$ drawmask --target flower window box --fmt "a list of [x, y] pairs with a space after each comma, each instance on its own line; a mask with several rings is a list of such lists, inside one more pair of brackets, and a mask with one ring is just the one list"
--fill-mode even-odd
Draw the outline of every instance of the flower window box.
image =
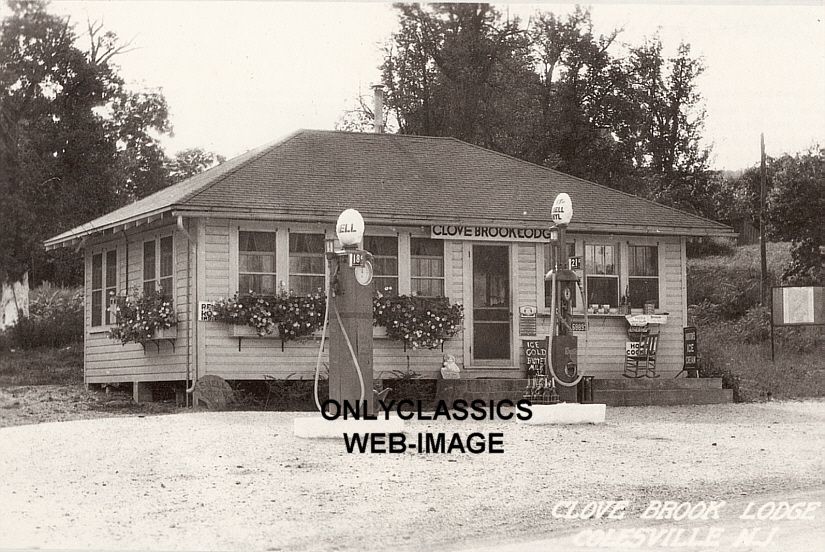
[[279, 338], [279, 333], [276, 327], [272, 334], [266, 334], [260, 335], [254, 327], [244, 324], [231, 324], [231, 335], [234, 337], [245, 337], [268, 338]]
[[131, 343], [139, 343], [146, 352], [146, 342], [154, 343], [159, 354], [160, 342], [164, 341], [170, 344], [174, 352], [177, 335], [177, 318], [172, 299], [160, 291], [143, 294], [136, 288], [131, 294], [117, 297], [113, 299], [111, 307], [115, 318], [115, 325], [109, 330], [109, 337], [124, 344]]
[[168, 328], [156, 328], [153, 335], [151, 339], [157, 340], [170, 339], [177, 339], [177, 326], [173, 326]]

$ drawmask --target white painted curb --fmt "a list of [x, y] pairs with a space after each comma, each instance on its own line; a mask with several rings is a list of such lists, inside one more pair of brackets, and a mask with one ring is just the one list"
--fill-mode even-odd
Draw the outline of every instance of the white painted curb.
[[295, 417], [293, 427], [295, 437], [314, 439], [321, 439], [342, 438], [344, 434], [369, 433], [400, 433], [404, 431], [404, 421], [398, 418], [370, 420], [339, 419], [333, 420], [327, 420], [319, 415], [310, 417]]
[[551, 405], [535, 405], [531, 406], [532, 416], [529, 420], [520, 420], [520, 423], [531, 425], [574, 424], [597, 424], [605, 422], [606, 412], [606, 404], [599, 404], [560, 403]]

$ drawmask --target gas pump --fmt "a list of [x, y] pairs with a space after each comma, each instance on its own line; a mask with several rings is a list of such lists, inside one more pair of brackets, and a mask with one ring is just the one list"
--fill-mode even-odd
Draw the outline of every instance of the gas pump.
[[[340, 215], [336, 224], [336, 234], [343, 249], [327, 251], [326, 256], [330, 277], [330, 287], [327, 291], [327, 311], [323, 334], [326, 334], [327, 319], [330, 325], [329, 376], [329, 399], [338, 403], [342, 409], [347, 405], [353, 410], [357, 408], [361, 415], [372, 415], [373, 391], [373, 279], [372, 255], [359, 247], [362, 242], [364, 230], [364, 220], [356, 209], [347, 209]], [[321, 409], [317, 396], [321, 353], [319, 349], [315, 378], [316, 405]], [[322, 334], [321, 348], [325, 342]]]
[[578, 373], [577, 346], [577, 337], [572, 334], [573, 301], [578, 283], [578, 278], [574, 272], [568, 268], [566, 236], [566, 228], [572, 218], [572, 204], [568, 194], [562, 193], [556, 197], [552, 209], [552, 216], [555, 224], [551, 229], [551, 247], [556, 250], [555, 258], [557, 263], [545, 276], [545, 281], [551, 282], [550, 329], [548, 344], [546, 366], [549, 373], [539, 373], [531, 378], [525, 398], [544, 403], [556, 403], [559, 399], [556, 385], [575, 387], [583, 377]]
[[[577, 346], [577, 337], [572, 334], [573, 297], [575, 297], [578, 278], [574, 272], [568, 268], [566, 229], [573, 216], [572, 202], [568, 194], [561, 193], [556, 197], [551, 211], [558, 239], [557, 245], [558, 249], [558, 266], [548, 272], [545, 278], [551, 280], [552, 299], [551, 312], [551, 332], [548, 349], [548, 362], [554, 383], [567, 387], [575, 387], [583, 377], [578, 373]], [[555, 233], [551, 229], [551, 235]]]

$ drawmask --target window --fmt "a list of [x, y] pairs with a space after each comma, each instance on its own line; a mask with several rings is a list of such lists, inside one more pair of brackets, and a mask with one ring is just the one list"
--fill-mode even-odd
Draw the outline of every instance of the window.
[[374, 284], [374, 289], [385, 294], [398, 294], [399, 290], [398, 283], [398, 241], [397, 237], [374, 236], [365, 236], [364, 241], [364, 249], [373, 254]]
[[143, 291], [145, 295], [157, 291], [169, 296], [173, 295], [173, 273], [174, 269], [173, 240], [172, 236], [166, 236], [157, 240], [147, 241], [143, 243]]
[[411, 238], [410, 246], [411, 252], [411, 294], [432, 297], [444, 295], [444, 248], [443, 241], [424, 238]]
[[630, 245], [628, 249], [628, 265], [629, 271], [628, 286], [631, 308], [643, 308], [645, 301], [655, 301], [656, 309], [660, 306], [659, 297], [658, 246], [634, 246]]
[[93, 255], [92, 260], [92, 320], [91, 325], [94, 327], [114, 323], [114, 314], [110, 312], [109, 307], [117, 291], [117, 253], [115, 249], [107, 252]]
[[325, 239], [323, 234], [289, 233], [289, 277], [290, 289], [297, 295], [309, 295], [324, 287], [325, 275]]
[[275, 295], [277, 291], [276, 260], [276, 232], [269, 232], [238, 231], [238, 238], [239, 259], [238, 278], [239, 294], [245, 294], [252, 292], [261, 295]]
[[[557, 246], [549, 243], [544, 245], [545, 254], [544, 257], [544, 275], [557, 265]], [[545, 307], [549, 310], [552, 303], [551, 300], [551, 292], [552, 282], [545, 280]], [[567, 242], [568, 252], [568, 258], [575, 256], [575, 241]], [[577, 300], [578, 292], [573, 297], [573, 308], [577, 308]]]
[[585, 245], [585, 261], [587, 305], [609, 305], [614, 308], [619, 306], [619, 282], [615, 249], [614, 245]]

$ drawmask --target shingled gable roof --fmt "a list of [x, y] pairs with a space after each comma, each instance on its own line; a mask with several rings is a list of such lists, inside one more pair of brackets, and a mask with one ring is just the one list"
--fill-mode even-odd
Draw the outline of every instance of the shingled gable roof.
[[243, 154], [219, 166], [48, 240], [45, 245], [52, 246], [141, 218], [172, 211], [176, 214], [205, 214], [273, 219], [333, 221], [344, 208], [357, 207], [368, 223], [419, 224], [483, 224], [514, 227], [543, 227], [549, 224], [552, 201], [559, 192], [569, 193], [575, 210], [571, 231], [684, 235], [733, 235], [732, 229], [721, 224], [455, 139], [402, 135], [301, 130], [280, 141]]

